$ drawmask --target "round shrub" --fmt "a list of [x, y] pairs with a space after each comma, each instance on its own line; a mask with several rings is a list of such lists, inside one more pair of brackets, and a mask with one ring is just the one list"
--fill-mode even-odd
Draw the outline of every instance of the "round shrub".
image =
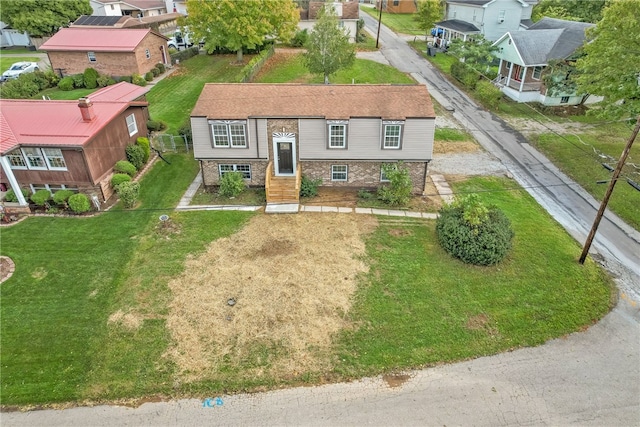
[[74, 192], [70, 190], [59, 190], [54, 193], [53, 198], [54, 203], [58, 205], [66, 205], [69, 198], [70, 197], [74, 194]]
[[152, 72], [150, 71], [145, 74], [144, 78], [147, 82], [151, 82], [153, 80], [154, 76]]
[[73, 80], [74, 84], [74, 88], [83, 88], [84, 86], [84, 74], [80, 73], [82, 74], [76, 74], [71, 76]]
[[302, 175], [299, 195], [302, 197], [313, 197], [317, 196], [318, 192], [318, 188], [322, 183], [322, 178], [314, 179], [309, 178], [305, 175]]
[[465, 218], [465, 207], [454, 204], [441, 208], [439, 217], [436, 222], [436, 230], [439, 242], [448, 253], [466, 263], [485, 266], [495, 264], [503, 260], [511, 247], [511, 241], [514, 235], [509, 219], [497, 208], [488, 209], [480, 222], [475, 224], [469, 219], [475, 217], [467, 212], [467, 218]]
[[219, 194], [224, 197], [235, 197], [242, 193], [246, 187], [243, 177], [242, 172], [227, 172], [223, 174], [220, 180]]
[[97, 78], [99, 77], [99, 73], [94, 69], [92, 68], [88, 68], [84, 70], [83, 76], [84, 82], [84, 86], [89, 89], [93, 89], [97, 87], [98, 87]]
[[124, 182], [115, 187], [118, 195], [123, 203], [125, 208], [132, 208], [134, 207], [139, 195], [139, 191], [140, 187], [138, 182]]
[[147, 84], [147, 82], [144, 77], [137, 74], [133, 74], [131, 77], [132, 81], [130, 82], [132, 83], [139, 86], [146, 86]]
[[152, 73], [153, 77], [156, 77], [160, 75], [161, 73], [159, 69], [154, 67], [149, 71]]
[[141, 146], [137, 145], [128, 145], [125, 150], [126, 154], [127, 160], [135, 166], [137, 170], [141, 170], [145, 164], [144, 160], [145, 156], [144, 150]]
[[144, 156], [143, 160], [145, 164], [147, 163], [150, 157], [150, 142], [148, 138], [144, 137], [138, 137], [136, 140], [136, 145], [140, 146], [143, 150], [144, 154]]
[[162, 63], [157, 63], [154, 67], [160, 71], [160, 73], [164, 73], [166, 69], [165, 65]]
[[132, 178], [128, 174], [122, 173], [117, 173], [112, 176], [112, 177], [110, 182], [112, 187], [116, 188], [121, 184], [125, 182], [130, 182]]
[[69, 91], [73, 90], [74, 86], [74, 82], [72, 77], [68, 76], [67, 76], [63, 78], [58, 82], [58, 88], [63, 91]]
[[161, 121], [149, 120], [147, 123], [147, 129], [151, 132], [160, 131], [166, 128], [166, 124], [165, 123]]
[[34, 194], [32, 194], [30, 198], [32, 202], [38, 206], [42, 207], [45, 206], [52, 196], [49, 190], [44, 189], [36, 191]]
[[[5, 201], [8, 202], [18, 202], [18, 199], [13, 189], [10, 189], [6, 192], [5, 197]], [[29, 194], [28, 190], [24, 189], [20, 189], [22, 193], [25, 198], [26, 199]]]
[[68, 204], [71, 210], [75, 213], [82, 213], [87, 212], [91, 209], [91, 205], [89, 199], [85, 194], [81, 193], [71, 195], [68, 200]]
[[135, 176], [135, 175], [137, 171], [136, 167], [131, 163], [129, 161], [121, 160], [123, 161], [118, 161], [114, 167], [114, 169], [117, 173], [126, 174], [131, 177]]

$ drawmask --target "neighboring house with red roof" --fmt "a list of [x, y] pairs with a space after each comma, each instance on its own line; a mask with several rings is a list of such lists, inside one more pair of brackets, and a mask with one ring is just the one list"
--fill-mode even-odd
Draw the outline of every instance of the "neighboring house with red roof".
[[322, 179], [322, 185], [328, 186], [365, 188], [377, 186], [386, 180], [381, 168], [384, 163], [402, 161], [409, 170], [414, 193], [424, 192], [427, 166], [432, 157], [435, 125], [435, 114], [428, 90], [424, 85], [319, 85], [297, 84], [206, 84], [191, 115], [194, 155], [200, 162], [204, 186], [218, 186], [221, 176], [228, 171], [241, 171], [249, 186], [265, 186], [268, 204], [297, 203], [301, 173], [312, 179]]
[[170, 64], [167, 43], [168, 38], [149, 29], [101, 28], [91, 28], [74, 27], [61, 29], [39, 48], [47, 52], [53, 70], [63, 75], [69, 75], [81, 73], [88, 68], [93, 68], [102, 74], [113, 76], [129, 76], [133, 74], [143, 75], [150, 71], [157, 63]]
[[19, 194], [18, 188], [26, 188], [32, 193], [42, 188], [54, 192], [61, 189], [73, 189], [97, 197], [101, 201], [108, 199], [113, 192], [109, 182], [113, 172], [113, 167], [117, 161], [126, 159], [125, 148], [139, 137], [147, 136], [148, 106], [145, 97], [148, 88], [123, 82], [106, 87], [78, 101], [28, 100], [5, 99], [0, 101], [0, 161], [1, 167], [0, 182]]
[[298, 28], [302, 30], [306, 29], [311, 32], [317, 21], [317, 14], [323, 6], [332, 7], [335, 14], [338, 20], [338, 24], [349, 36], [349, 41], [355, 44], [357, 33], [357, 24], [359, 17], [359, 4], [357, 1], [335, 2], [327, 2], [313, 1], [308, 3], [308, 9], [300, 9], [300, 19], [298, 23]]

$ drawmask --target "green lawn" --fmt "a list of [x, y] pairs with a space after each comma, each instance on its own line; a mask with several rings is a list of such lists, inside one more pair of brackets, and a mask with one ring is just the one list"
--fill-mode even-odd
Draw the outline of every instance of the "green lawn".
[[[187, 122], [190, 114], [205, 84], [211, 82], [227, 82], [234, 81], [236, 76], [243, 66], [233, 64], [236, 59], [235, 55], [199, 55], [181, 63], [176, 72], [159, 82], [147, 96], [151, 118], [155, 120], [161, 120], [168, 124], [167, 133], [175, 133], [183, 124]], [[252, 55], [245, 55], [245, 63], [251, 60]]]
[[[420, 29], [414, 19], [414, 14], [402, 14], [382, 12], [382, 23], [397, 33], [413, 35], [425, 35], [425, 31]], [[372, 16], [377, 20], [379, 19], [379, 12], [375, 9], [367, 7], [361, 7], [360, 10]]]
[[[336, 84], [349, 84], [354, 83], [358, 84], [373, 83], [408, 84], [416, 83], [411, 77], [390, 66], [363, 59], [356, 59], [354, 65], [349, 69], [339, 71], [335, 75], [330, 77], [330, 82]], [[323, 83], [323, 77], [318, 75], [311, 75], [304, 66], [302, 54], [299, 55], [284, 55], [276, 59], [277, 63], [270, 67], [267, 73], [259, 74], [255, 80], [258, 83], [282, 83], [286, 82], [307, 83]]]
[[56, 87], [43, 90], [37, 95], [32, 98], [35, 99], [42, 99], [43, 96], [48, 96], [52, 100], [78, 100], [79, 98], [87, 96], [96, 91], [100, 88], [92, 89], [88, 89], [84, 88], [67, 91], [62, 91]]

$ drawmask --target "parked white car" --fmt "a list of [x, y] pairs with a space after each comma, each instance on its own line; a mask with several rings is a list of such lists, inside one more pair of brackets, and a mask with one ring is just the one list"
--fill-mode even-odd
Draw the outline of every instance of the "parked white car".
[[10, 68], [1, 75], [0, 81], [4, 81], [17, 78], [21, 75], [27, 73], [33, 72], [39, 70], [39, 68], [36, 62], [18, 62], [13, 64], [12, 64]]

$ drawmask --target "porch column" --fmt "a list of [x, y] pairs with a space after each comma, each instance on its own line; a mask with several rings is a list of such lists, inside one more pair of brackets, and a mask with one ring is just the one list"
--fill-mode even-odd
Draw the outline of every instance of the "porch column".
[[499, 84], [501, 80], [502, 75], [501, 77], [502, 66], [503, 64], [503, 60], [504, 59], [500, 58], [498, 71], [498, 75], [497, 80]]
[[525, 66], [523, 69], [522, 79], [521, 79], [520, 83], [520, 87], [519, 92], [523, 92], [523, 89], [526, 76], [527, 71], [527, 67]]
[[511, 62], [509, 67], [509, 71], [506, 83], [506, 86], [509, 87], [511, 79], [513, 67], [513, 62]]
[[0, 156], [0, 163], [9, 181], [10, 185], [14, 192], [18, 200], [19, 206], [29, 206], [25, 199], [23, 195], [19, 185], [14, 175], [10, 166], [10, 162], [6, 156]]

